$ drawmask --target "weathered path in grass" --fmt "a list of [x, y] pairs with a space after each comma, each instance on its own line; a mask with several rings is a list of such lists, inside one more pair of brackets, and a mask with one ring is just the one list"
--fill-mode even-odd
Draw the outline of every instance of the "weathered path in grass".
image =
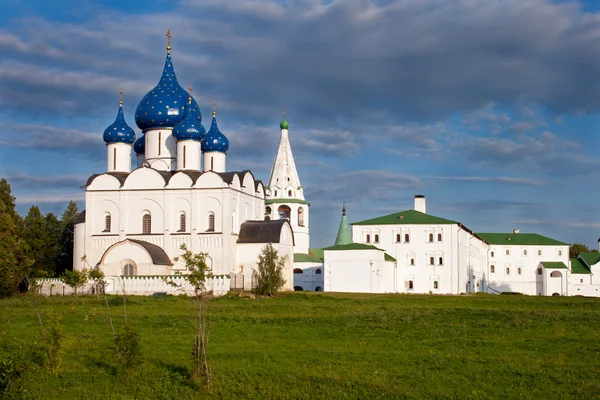
[[[66, 338], [64, 357], [58, 373], [52, 374], [42, 368], [42, 352], [20, 382], [26, 398], [96, 398], [100, 399], [159, 398], [223, 398], [289, 399], [340, 398], [449, 398], [556, 399], [600, 397], [600, 300], [583, 298], [551, 298], [516, 296], [426, 296], [291, 293], [272, 299], [254, 300], [236, 297], [220, 298], [213, 302], [213, 323], [209, 348], [214, 381], [211, 395], [189, 382], [187, 368], [190, 364], [195, 306], [190, 299], [177, 297], [128, 297], [128, 319], [141, 334], [144, 363], [125, 379], [115, 376], [111, 335], [101, 297], [56, 297], [43, 300], [42, 310], [60, 313]], [[33, 309], [27, 299], [0, 300], [2, 356], [11, 353], [19, 342], [27, 345], [38, 336], [38, 328]], [[122, 304], [120, 298], [111, 298], [113, 317], [122, 328]]]

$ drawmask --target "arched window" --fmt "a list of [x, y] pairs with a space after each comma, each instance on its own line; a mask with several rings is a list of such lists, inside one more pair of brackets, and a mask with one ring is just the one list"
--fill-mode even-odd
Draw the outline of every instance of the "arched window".
[[414, 289], [414, 284], [412, 280], [409, 280], [408, 283], [408, 289], [410, 290]]
[[322, 270], [319, 268], [317, 268], [315, 272], [315, 274], [322, 274]]
[[178, 232], [185, 232], [186, 230], [186, 217], [185, 213], [181, 213], [179, 219], [179, 228]]
[[109, 214], [108, 213], [105, 217], [105, 226], [103, 232], [110, 232], [111, 230], [111, 215]]
[[298, 225], [303, 227], [304, 225], [304, 211], [302, 207], [299, 207], [298, 212]]
[[439, 260], [438, 264], [440, 265], [443, 265], [443, 257], [439, 257], [438, 262]]
[[510, 269], [508, 266], [506, 269], [506, 275], [509, 275], [510, 273]]
[[186, 147], [184, 144], [183, 149], [183, 167], [185, 170], [186, 166]]
[[294, 274], [303, 274], [303, 270], [299, 268], [295, 268], [293, 271]]
[[370, 235], [371, 234], [367, 234], [366, 237], [366, 243], [370, 243], [371, 240]]
[[207, 232], [214, 232], [215, 230], [215, 216], [213, 212], [210, 212], [208, 216], [208, 228]]
[[522, 271], [520, 267], [517, 269], [517, 274], [520, 275], [522, 274]]
[[113, 148], [113, 169], [116, 170], [117, 168], [117, 152], [116, 148], [117, 147]]
[[409, 242], [410, 240], [409, 241], [410, 237], [409, 234], [405, 234], [404, 237], [404, 242]]
[[322, 287], [318, 286], [316, 286], [315, 291], [317, 292], [321, 292], [323, 291]]
[[132, 276], [136, 275], [135, 267], [133, 264], [127, 263], [123, 268], [123, 275], [126, 276]]
[[270, 215], [272, 211], [271, 207], [269, 206], [268, 205], [265, 209], [265, 213], [266, 215]]
[[542, 268], [538, 268], [537, 270], [537, 274], [540, 275], [544, 274], [543, 273]]
[[145, 234], [150, 234], [151, 232], [151, 215], [148, 213], [143, 215], [143, 219], [142, 224], [143, 225], [142, 229], [142, 233]]
[[290, 190], [288, 190], [288, 196], [291, 197], [292, 197], [292, 191]]
[[433, 242], [434, 241], [434, 237], [433, 234], [429, 234], [429, 237], [428, 235], [429, 242]]
[[542, 251], [540, 250], [539, 249], [537, 253], [539, 257], [540, 256], [542, 255]]
[[562, 250], [558, 250], [558, 255], [561, 256], [562, 256]]
[[270, 221], [270, 217], [269, 216], [265, 216], [264, 219], [266, 221]]
[[277, 191], [275, 189], [274, 193], [274, 197], [278, 196], [277, 195]]
[[412, 258], [410, 260], [410, 265], [415, 265], [415, 260], [416, 259]]
[[214, 157], [211, 156], [210, 165], [210, 170], [213, 171], [214, 169]]
[[510, 255], [510, 250], [506, 249], [505, 252], [506, 255]]
[[440, 233], [438, 233], [437, 237], [437, 241], [440, 242], [442, 241], [442, 234]]
[[438, 281], [434, 281], [433, 283], [433, 287], [434, 289], [438, 289]]
[[490, 273], [495, 273], [495, 267], [496, 266], [492, 265], [490, 267]]
[[379, 242], [379, 236], [380, 235], [376, 234], [374, 236], [374, 242], [377, 243]]
[[400, 242], [401, 238], [401, 235], [400, 234], [396, 234], [396, 242]]
[[490, 255], [492, 257], [494, 257], [494, 252], [492, 251]]
[[430, 257], [430, 259], [428, 260], [430, 260], [429, 264], [432, 265], [434, 265], [434, 257]]
[[523, 255], [527, 255], [527, 251], [525, 248], [523, 251]]
[[278, 209], [279, 218], [282, 219], [286, 219], [290, 220], [290, 217], [291, 211], [290, 207], [285, 205], [281, 205]]
[[553, 271], [550, 275], [550, 277], [555, 278], [560, 278], [562, 277], [562, 273], [559, 271]]
[[161, 155], [161, 132], [159, 132], [158, 135], [158, 155]]
[[303, 291], [303, 287], [299, 286], [294, 286], [294, 291]]

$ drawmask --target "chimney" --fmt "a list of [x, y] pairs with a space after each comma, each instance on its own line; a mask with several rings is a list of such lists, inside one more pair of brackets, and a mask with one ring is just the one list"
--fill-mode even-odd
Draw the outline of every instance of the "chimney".
[[424, 195], [414, 195], [414, 210], [422, 213], [426, 213], [426, 199]]
[[516, 228], [514, 229], [513, 230], [513, 234], [518, 234], [520, 233], [520, 229]]

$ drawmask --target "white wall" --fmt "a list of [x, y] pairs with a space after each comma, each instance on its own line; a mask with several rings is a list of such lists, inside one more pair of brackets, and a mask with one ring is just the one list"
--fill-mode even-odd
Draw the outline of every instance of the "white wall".
[[132, 145], [125, 143], [111, 143], [107, 145], [107, 172], [131, 172], [131, 155]]
[[[278, 210], [280, 206], [284, 205], [290, 207], [290, 217], [289, 221], [294, 232], [295, 244], [294, 252], [297, 253], [308, 254], [310, 245], [309, 224], [309, 208], [308, 204], [295, 203], [289, 202], [287, 204], [283, 198], [282, 200], [267, 205], [264, 207], [270, 207], [271, 213], [268, 215], [271, 220], [276, 220], [281, 219]], [[302, 209], [304, 223], [301, 227], [299, 219], [299, 210]]]
[[172, 135], [172, 129], [153, 129], [145, 132], [145, 138], [146, 142], [145, 147], [145, 158], [149, 165], [154, 169], [167, 171], [176, 169], [176, 159], [177, 149], [176, 140]]
[[[539, 264], [544, 261], [551, 262], [563, 262], [567, 267], [569, 264], [569, 248], [567, 245], [561, 246], [533, 246], [511, 245], [490, 245], [489, 258], [487, 269], [488, 285], [493, 289], [499, 292], [517, 292], [530, 295], [539, 295], [539, 289], [537, 271]], [[490, 272], [493, 264], [495, 272]], [[519, 268], [521, 268], [521, 272], [519, 275]], [[508, 267], [508, 274], [506, 270]]]
[[298, 269], [302, 271], [302, 273], [293, 273], [293, 287], [300, 287], [304, 290], [315, 291], [324, 291], [324, 277], [325, 275], [323, 263], [319, 262], [295, 262], [293, 265], [294, 270]]
[[384, 252], [379, 250], [324, 250], [324, 263], [325, 275], [324, 279], [325, 291], [344, 292], [381, 293], [394, 292], [394, 283], [389, 281], [393, 275], [394, 263], [384, 261]]
[[203, 152], [203, 167], [204, 171], [226, 172], [226, 153], [218, 152]]
[[183, 141], [177, 141], [177, 170], [192, 170], [201, 171], [201, 147], [199, 141], [191, 140], [187, 140]]

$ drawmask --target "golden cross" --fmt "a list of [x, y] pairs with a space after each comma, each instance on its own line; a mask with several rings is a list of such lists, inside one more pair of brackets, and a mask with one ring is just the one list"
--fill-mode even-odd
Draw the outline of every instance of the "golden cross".
[[213, 112], [213, 116], [217, 116], [216, 115], [217, 104], [216, 101], [213, 100], [212, 103]]
[[283, 113], [283, 117], [286, 118], [286, 114], [287, 112], [286, 108], [284, 108]]
[[171, 48], [170, 41], [171, 43], [172, 36], [170, 30], [170, 28], [169, 28], [166, 34], [166, 36], [168, 39], [167, 49], [170, 50]]
[[191, 96], [192, 90], [192, 86], [191, 83], [188, 87], [188, 91], [190, 94]]
[[119, 95], [119, 101], [121, 107], [123, 103], [123, 93], [124, 93], [122, 88], [120, 88]]

